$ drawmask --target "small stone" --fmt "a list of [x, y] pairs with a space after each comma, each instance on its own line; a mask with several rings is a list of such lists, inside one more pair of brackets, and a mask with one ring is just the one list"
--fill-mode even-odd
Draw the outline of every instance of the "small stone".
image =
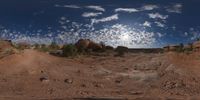
[[86, 87], [86, 85], [85, 84], [81, 84], [81, 87]]
[[39, 80], [42, 82], [47, 82], [48, 80], [48, 78], [46, 77], [41, 77]]
[[103, 88], [104, 87], [103, 84], [95, 84], [94, 86], [98, 88]]
[[94, 66], [90, 66], [89, 68], [94, 68]]
[[65, 79], [64, 82], [70, 84], [74, 83], [73, 82], [73, 80], [71, 79]]
[[124, 68], [124, 70], [129, 70], [129, 68]]
[[129, 93], [132, 95], [140, 95], [144, 93], [140, 91], [139, 91], [130, 91]]
[[115, 83], [121, 83], [123, 79], [121, 78], [119, 78], [115, 80]]

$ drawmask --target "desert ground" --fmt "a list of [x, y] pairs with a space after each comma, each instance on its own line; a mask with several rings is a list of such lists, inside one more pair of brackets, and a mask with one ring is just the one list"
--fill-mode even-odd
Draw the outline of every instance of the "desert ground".
[[1, 52], [0, 63], [0, 100], [200, 100], [200, 55], [197, 51], [189, 54], [172, 52], [162, 53], [128, 53], [123, 57], [115, 57], [113, 52], [90, 55], [79, 56], [74, 58], [57, 57], [46, 53], [31, 49], [26, 49], [19, 52], [8, 55], [6, 55]]

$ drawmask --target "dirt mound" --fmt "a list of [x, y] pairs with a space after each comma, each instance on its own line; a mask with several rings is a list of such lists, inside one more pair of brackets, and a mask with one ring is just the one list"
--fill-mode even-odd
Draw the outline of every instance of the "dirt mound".
[[13, 47], [12, 46], [12, 45], [11, 41], [1, 40], [0, 41], [0, 49], [9, 48]]
[[17, 52], [17, 50], [13, 48], [11, 41], [1, 40], [0, 41], [0, 59], [9, 55], [13, 54]]

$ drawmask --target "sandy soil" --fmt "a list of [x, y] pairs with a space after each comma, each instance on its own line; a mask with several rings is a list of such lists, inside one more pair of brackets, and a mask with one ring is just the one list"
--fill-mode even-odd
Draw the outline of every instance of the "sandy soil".
[[70, 58], [55, 57], [46, 53], [40, 52], [33, 50], [24, 50], [23, 52], [7, 56], [0, 59], [0, 99], [3, 100], [200, 100], [200, 86], [200, 54], [197, 53], [189, 54], [166, 53], [162, 54], [148, 54], [140, 53], [138, 54], [130, 53], [123, 57], [114, 57], [112, 54], [107, 56], [81, 56], [77, 58], [70, 59]]

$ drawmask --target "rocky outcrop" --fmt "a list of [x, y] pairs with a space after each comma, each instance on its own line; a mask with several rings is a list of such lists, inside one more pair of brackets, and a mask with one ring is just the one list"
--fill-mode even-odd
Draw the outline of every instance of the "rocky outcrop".
[[196, 51], [200, 51], [200, 41], [197, 41], [193, 43], [193, 49]]
[[77, 48], [79, 51], [82, 50], [87, 50], [98, 51], [102, 49], [102, 45], [101, 45], [97, 43], [95, 43], [95, 42], [88, 39], [81, 39], [75, 44]]
[[97, 51], [102, 49], [102, 45], [99, 44], [92, 41], [91, 40], [88, 46], [88, 49], [90, 49], [94, 51]]
[[90, 40], [88, 39], [79, 39], [81, 40], [77, 40], [79, 41], [75, 44], [76, 46], [79, 50], [82, 49], [87, 49], [90, 43]]

